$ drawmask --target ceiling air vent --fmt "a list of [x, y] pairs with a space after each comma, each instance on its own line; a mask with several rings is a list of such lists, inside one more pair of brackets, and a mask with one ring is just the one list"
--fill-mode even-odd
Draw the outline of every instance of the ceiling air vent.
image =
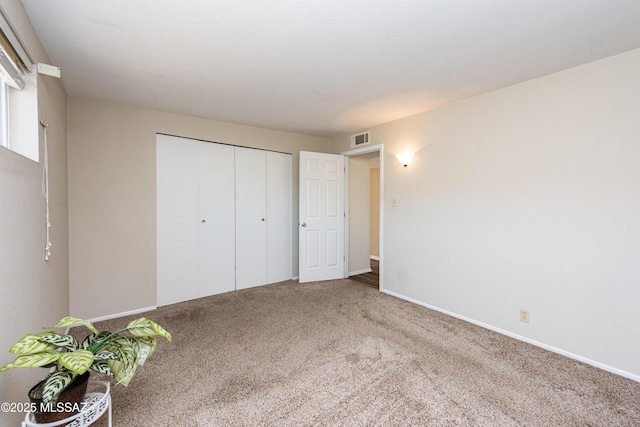
[[370, 133], [371, 132], [367, 131], [354, 135], [351, 136], [351, 147], [355, 147], [363, 145], [369, 144], [370, 140]]

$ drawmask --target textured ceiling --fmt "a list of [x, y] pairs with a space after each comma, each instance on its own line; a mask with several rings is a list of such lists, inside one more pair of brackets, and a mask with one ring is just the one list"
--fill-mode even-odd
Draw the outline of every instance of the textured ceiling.
[[352, 132], [469, 97], [640, 47], [640, 0], [425, 0], [405, 1], [371, 0], [187, 0], [21, 0], [53, 64], [62, 68], [63, 83], [70, 96], [101, 100], [201, 117], [322, 136]]

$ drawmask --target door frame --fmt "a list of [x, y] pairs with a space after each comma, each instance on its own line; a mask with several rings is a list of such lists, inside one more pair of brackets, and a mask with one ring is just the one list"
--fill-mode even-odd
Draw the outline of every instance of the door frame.
[[344, 241], [345, 247], [344, 252], [345, 256], [344, 269], [344, 277], [348, 279], [349, 267], [349, 202], [348, 204], [349, 196], [348, 188], [349, 186], [349, 157], [375, 152], [379, 152], [380, 162], [380, 200], [379, 213], [380, 217], [379, 246], [379, 289], [381, 292], [384, 288], [383, 283], [383, 274], [384, 266], [383, 257], [384, 253], [383, 249], [384, 235], [384, 184], [384, 144], [379, 144], [342, 152], [340, 154], [346, 157], [345, 162], [345, 224], [344, 228], [345, 232]]

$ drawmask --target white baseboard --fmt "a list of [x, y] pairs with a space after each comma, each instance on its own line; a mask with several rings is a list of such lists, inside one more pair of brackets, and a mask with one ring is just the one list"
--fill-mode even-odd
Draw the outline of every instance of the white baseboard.
[[380, 291], [392, 296], [405, 300], [435, 311], [445, 314], [490, 330], [553, 352], [607, 371], [635, 381], [640, 383], [640, 375], [636, 375], [584, 357], [540, 342], [528, 338], [475, 320], [419, 301], [391, 291], [380, 289]]
[[368, 273], [372, 271], [371, 268], [366, 268], [366, 269], [350, 272], [348, 274], [349, 277], [355, 275], [363, 274]]
[[122, 317], [146, 312], [155, 310], [157, 309], [156, 305], [151, 307], [148, 307], [115, 314], [98, 317], [93, 319], [89, 319], [90, 323], [113, 319]]
[[378, 261], [381, 259], [378, 256], [370, 255], [370, 259], [372, 259]]

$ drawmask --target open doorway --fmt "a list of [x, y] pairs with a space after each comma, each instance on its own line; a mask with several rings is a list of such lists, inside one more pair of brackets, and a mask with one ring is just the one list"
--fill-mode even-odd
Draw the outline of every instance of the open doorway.
[[382, 144], [341, 153], [346, 156], [345, 193], [345, 206], [347, 214], [345, 232], [345, 252], [346, 256], [345, 269], [345, 276], [376, 289], [383, 289], [382, 279], [382, 206], [383, 150]]

